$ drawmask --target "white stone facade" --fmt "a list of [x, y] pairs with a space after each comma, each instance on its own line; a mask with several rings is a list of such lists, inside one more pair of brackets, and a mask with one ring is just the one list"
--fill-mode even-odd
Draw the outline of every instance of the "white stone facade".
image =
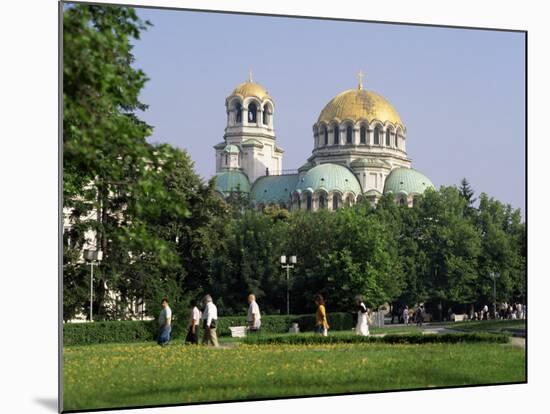
[[[225, 168], [239, 168], [247, 175], [251, 183], [259, 177], [271, 174], [279, 174], [282, 169], [283, 150], [276, 145], [276, 139], [274, 127], [274, 111], [275, 107], [273, 101], [259, 85], [250, 81], [244, 84], [244, 88], [237, 88], [226, 100], [227, 123], [224, 135], [224, 142], [215, 146], [216, 152], [216, 172], [220, 172]], [[229, 165], [225, 161], [224, 149], [226, 145], [236, 145], [240, 150], [237, 167], [234, 162]], [[245, 93], [240, 93], [241, 90], [256, 94], [251, 96]]]

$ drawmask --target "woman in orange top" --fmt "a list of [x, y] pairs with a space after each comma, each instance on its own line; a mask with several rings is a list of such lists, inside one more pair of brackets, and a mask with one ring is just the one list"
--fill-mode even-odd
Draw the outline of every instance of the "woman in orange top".
[[315, 303], [317, 307], [316, 316], [316, 320], [315, 331], [319, 334], [323, 336], [327, 336], [328, 331], [329, 327], [326, 314], [325, 303], [323, 297], [319, 294], [315, 296]]

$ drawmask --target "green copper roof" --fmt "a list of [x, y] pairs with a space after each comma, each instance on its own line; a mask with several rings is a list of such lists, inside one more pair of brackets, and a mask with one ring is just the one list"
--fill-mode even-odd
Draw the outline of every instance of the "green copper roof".
[[304, 191], [309, 189], [314, 192], [322, 188], [328, 192], [337, 190], [343, 193], [351, 192], [357, 195], [362, 193], [360, 183], [352, 172], [346, 167], [337, 164], [329, 163], [313, 166], [299, 181], [297, 187], [298, 190]]
[[397, 193], [414, 194], [421, 194], [428, 188], [435, 188], [431, 180], [421, 173], [413, 169], [407, 168], [397, 168], [392, 170], [386, 179], [384, 185], [384, 194], [390, 193], [399, 194]]
[[224, 152], [227, 152], [233, 154], [238, 154], [240, 151], [239, 147], [231, 144], [232, 145], [228, 145], [224, 148]]
[[253, 185], [251, 193], [251, 198], [257, 203], [282, 202], [289, 202], [292, 193], [295, 189], [298, 181], [298, 174], [293, 174], [291, 175], [269, 176], [264, 176], [257, 179]]
[[224, 195], [228, 195], [232, 191], [239, 191], [247, 193], [251, 192], [250, 191], [250, 184], [248, 179], [245, 174], [238, 170], [230, 170], [215, 174], [216, 182], [215, 189]]

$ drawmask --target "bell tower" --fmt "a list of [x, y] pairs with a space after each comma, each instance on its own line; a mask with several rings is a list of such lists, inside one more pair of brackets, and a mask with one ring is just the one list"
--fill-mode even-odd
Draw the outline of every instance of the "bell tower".
[[277, 146], [274, 125], [274, 113], [275, 107], [274, 102], [264, 87], [253, 81], [251, 71], [247, 81], [238, 85], [226, 99], [225, 106], [226, 106], [227, 122], [224, 135], [224, 142], [215, 146], [216, 152], [216, 171], [219, 172], [224, 169], [225, 150], [228, 145], [235, 146], [240, 150], [239, 168], [248, 176], [251, 183], [261, 176], [268, 174], [280, 174], [282, 170], [283, 149]]

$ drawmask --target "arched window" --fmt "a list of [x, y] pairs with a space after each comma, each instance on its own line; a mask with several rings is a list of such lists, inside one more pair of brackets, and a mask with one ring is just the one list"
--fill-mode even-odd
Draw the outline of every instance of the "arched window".
[[332, 203], [332, 208], [333, 210], [337, 210], [339, 207], [339, 195], [334, 193]]
[[348, 125], [346, 129], [346, 140], [347, 144], [352, 144], [352, 136], [353, 132], [352, 131], [352, 127]]
[[360, 131], [360, 143], [362, 144], [366, 144], [366, 128], [365, 126], [361, 126]]
[[386, 146], [389, 147], [391, 146], [391, 133], [390, 129], [387, 129], [386, 132]]
[[334, 144], [337, 145], [339, 144], [339, 127], [338, 125], [334, 125], [333, 127], [334, 135]]
[[257, 121], [257, 107], [255, 103], [251, 103], [248, 107], [248, 122], [251, 123], [256, 123]]
[[400, 198], [400, 205], [403, 206], [405, 205], [405, 199], [404, 198]]
[[306, 206], [308, 211], [311, 211], [312, 209], [312, 197], [311, 193], [308, 192], [306, 196]]
[[399, 134], [397, 130], [395, 134], [394, 146], [397, 148], [399, 148]]
[[374, 130], [374, 145], [380, 145], [380, 127], [378, 126], [376, 126]]
[[326, 126], [323, 126], [322, 128], [322, 132], [324, 136], [324, 145], [327, 146], [328, 146], [329, 143], [328, 130]]
[[353, 196], [349, 195], [348, 196], [346, 199], [346, 205], [347, 207], [351, 207], [352, 203], [352, 197]]
[[236, 121], [237, 123], [241, 123], [242, 121], [242, 107], [240, 103], [237, 103], [235, 107], [236, 111]]
[[265, 125], [269, 125], [269, 115], [270, 117], [269, 110], [267, 103], [263, 108], [263, 124]]
[[323, 193], [319, 195], [319, 209], [325, 209], [327, 206], [326, 197], [324, 193]]
[[229, 161], [228, 154], [225, 154], [225, 161], [226, 167], [229, 163]]

